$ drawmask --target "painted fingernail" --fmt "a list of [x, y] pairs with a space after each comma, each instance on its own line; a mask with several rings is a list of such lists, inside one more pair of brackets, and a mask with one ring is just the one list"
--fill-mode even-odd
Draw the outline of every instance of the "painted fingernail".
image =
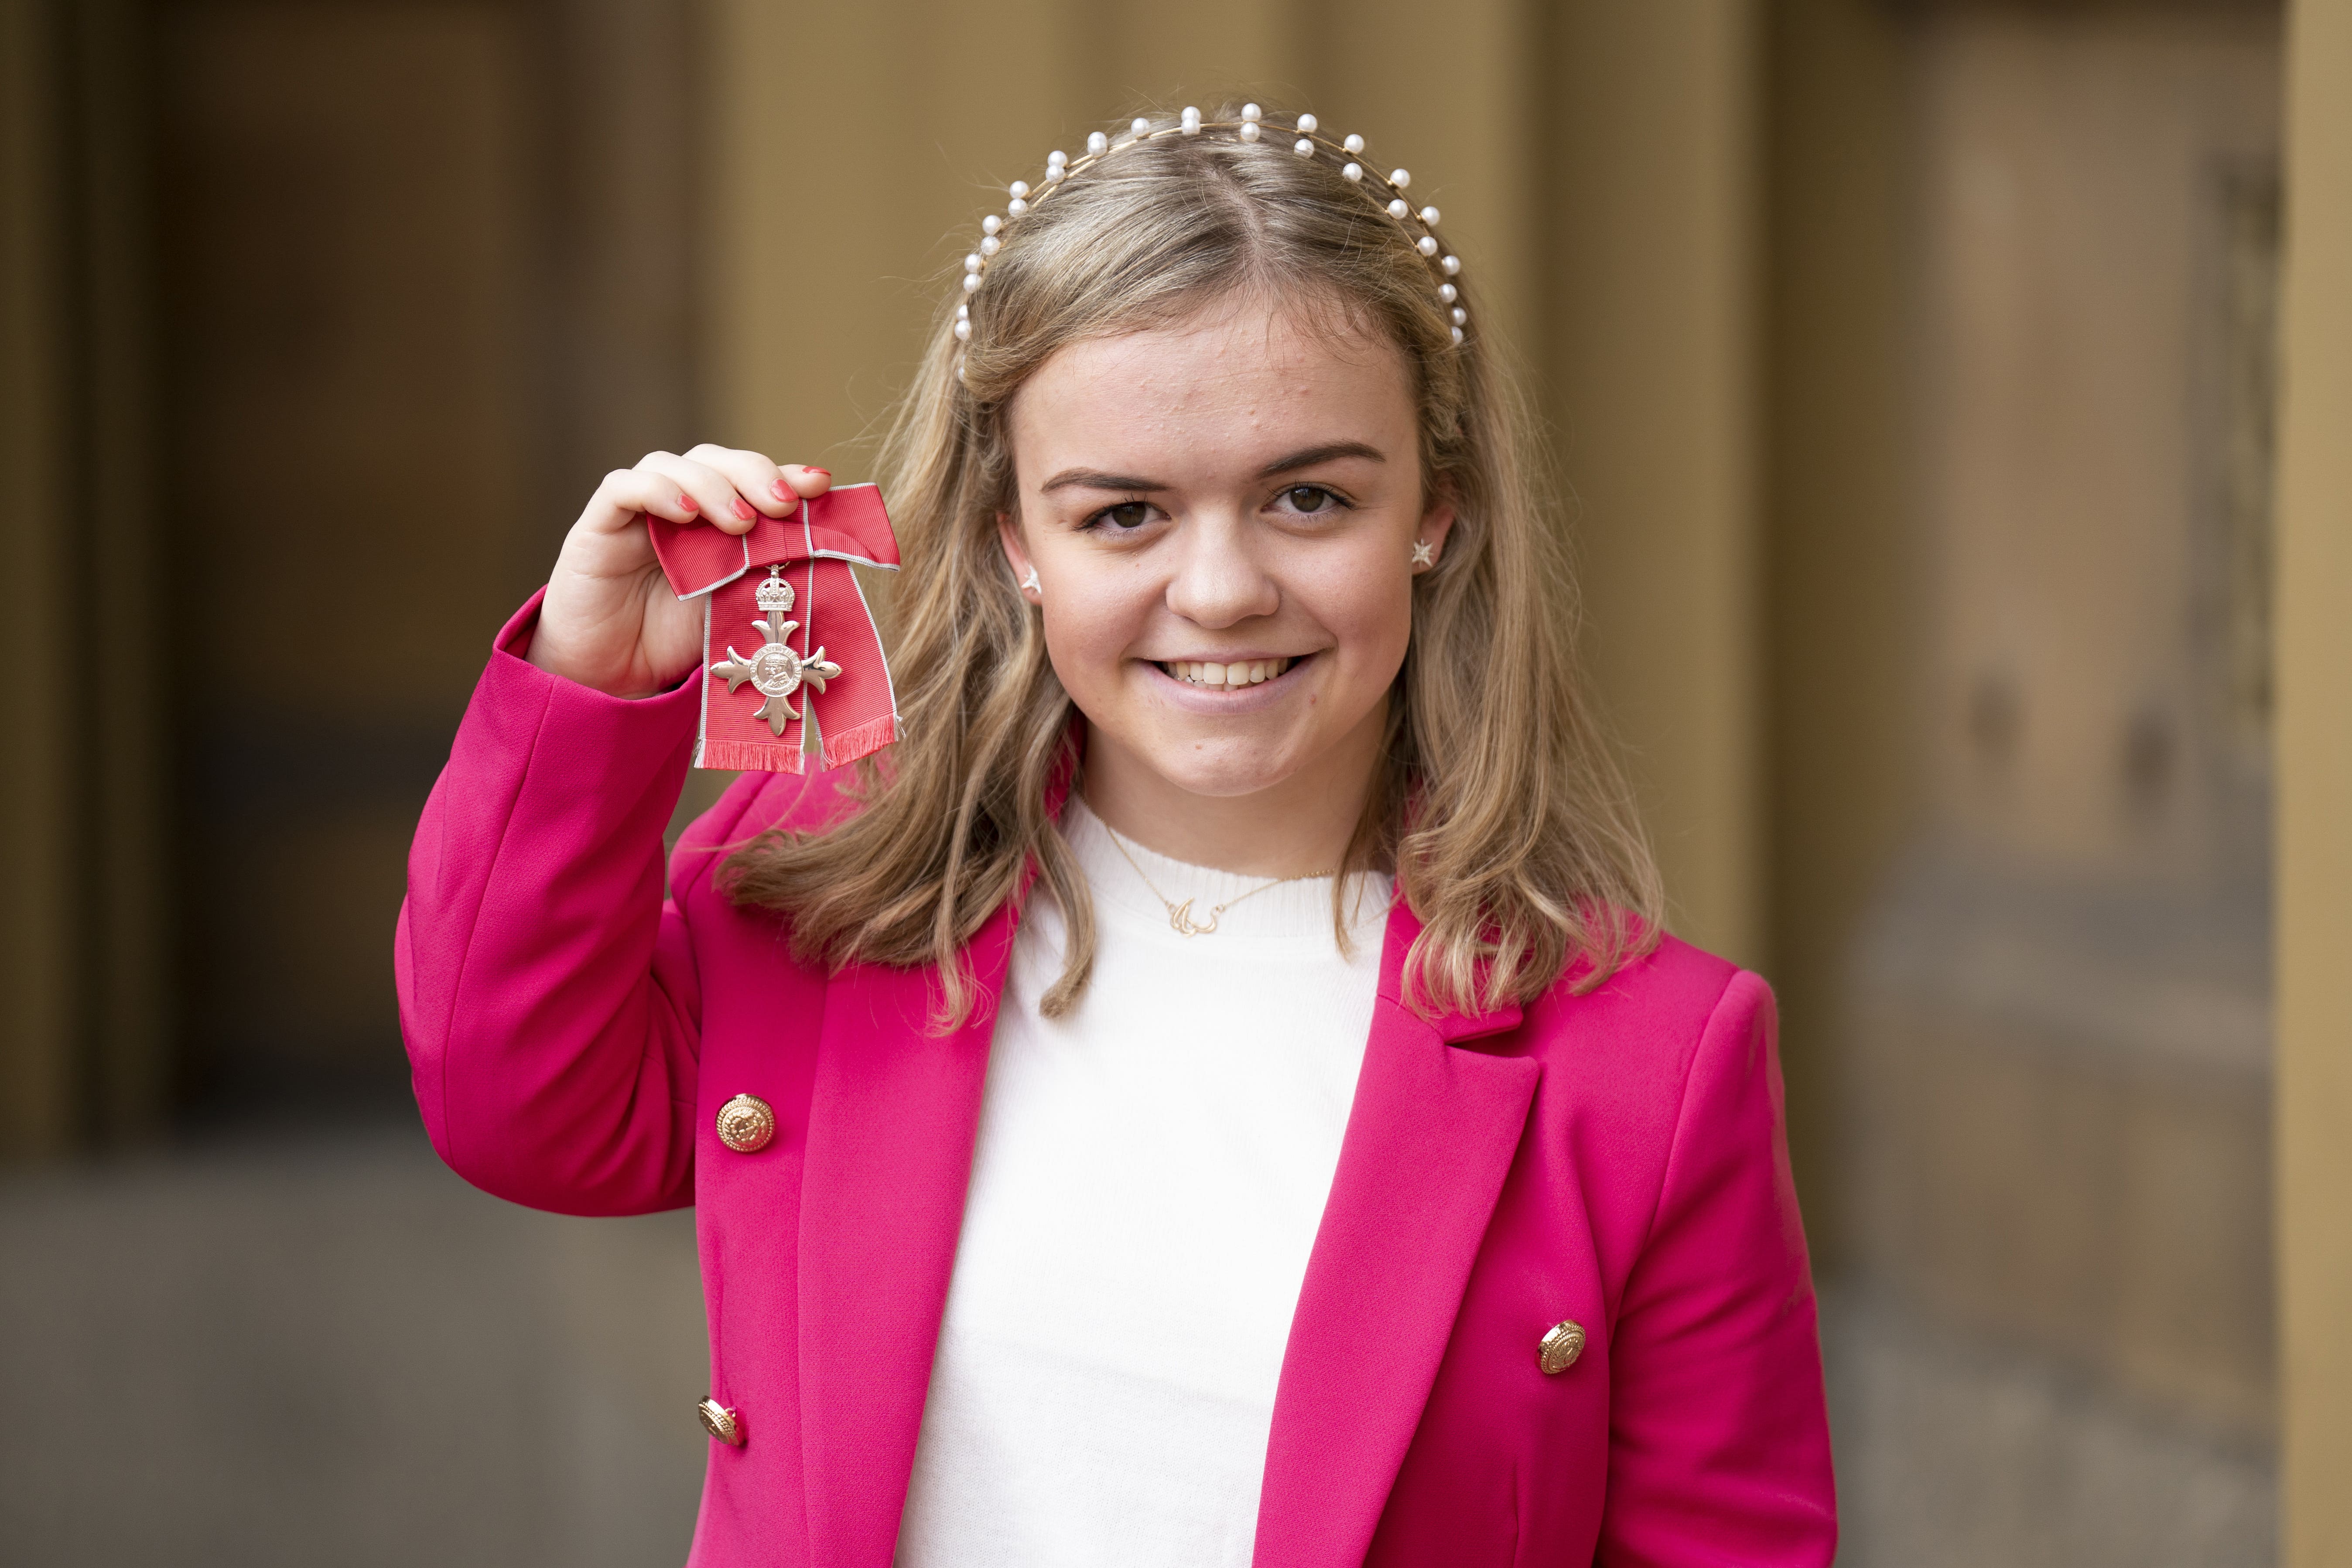
[[772, 492], [778, 500], [789, 503], [796, 501], [799, 498], [782, 479], [779, 479], [772, 483]]
[[691, 513], [698, 510], [698, 504], [691, 495], [681, 494], [678, 500], [678, 505], [681, 510]]
[[805, 472], [829, 480], [832, 477], [829, 470], [820, 468], [809, 467], [804, 468]]
[[753, 521], [757, 515], [753, 508], [745, 500], [739, 496], [731, 502], [731, 509], [738, 519], [746, 521]]

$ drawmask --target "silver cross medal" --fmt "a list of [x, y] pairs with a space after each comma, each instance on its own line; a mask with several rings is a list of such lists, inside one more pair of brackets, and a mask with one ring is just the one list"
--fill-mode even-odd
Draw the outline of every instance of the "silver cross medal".
[[800, 623], [783, 618], [794, 605], [794, 593], [778, 563], [769, 567], [770, 576], [756, 588], [756, 603], [766, 617], [753, 622], [765, 641], [747, 660], [730, 645], [727, 660], [712, 663], [709, 672], [726, 679], [730, 695], [748, 680], [766, 700], [754, 717], [767, 721], [772, 732], [780, 737], [790, 720], [800, 717], [790, 700], [803, 682], [821, 694], [827, 681], [842, 674], [840, 667], [827, 659], [822, 645], [806, 658], [794, 654], [785, 640]]

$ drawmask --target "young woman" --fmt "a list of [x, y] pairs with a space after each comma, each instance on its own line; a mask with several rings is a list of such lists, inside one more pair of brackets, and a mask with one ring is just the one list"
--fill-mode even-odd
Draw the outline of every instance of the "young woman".
[[646, 518], [743, 532], [828, 489], [826, 472], [708, 446], [609, 475], [566, 541], [546, 589], [503, 631], [417, 836], [397, 963], [417, 1094], [437, 1150], [466, 1178], [512, 1201], [583, 1215], [696, 1205], [711, 1343], [710, 1467], [691, 1561], [706, 1564], [1827, 1564], [1836, 1536], [1813, 1297], [1784, 1149], [1770, 995], [1759, 980], [1660, 933], [1654, 870], [1570, 669], [1572, 601], [1508, 396], [1436, 225], [1345, 144], [1252, 109], [1138, 122], [994, 219], [900, 412], [881, 473], [904, 549], [891, 642], [902, 722], [895, 747], [854, 771], [744, 775], [663, 865], [661, 844], [705, 700], [701, 616], [656, 570]]

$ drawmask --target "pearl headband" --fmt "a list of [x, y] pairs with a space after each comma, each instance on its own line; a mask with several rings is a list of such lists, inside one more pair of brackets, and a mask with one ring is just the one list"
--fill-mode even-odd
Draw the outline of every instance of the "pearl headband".
[[[1241, 142], [1256, 142], [1271, 129], [1257, 104], [1244, 104], [1238, 121], [1204, 121], [1198, 108], [1184, 107], [1177, 123], [1154, 130], [1147, 118], [1133, 119], [1127, 136], [1115, 142], [1099, 131], [1089, 135], [1085, 154], [1073, 161], [1059, 150], [1049, 153], [1043, 184], [1034, 189], [1024, 180], [1011, 184], [1006, 214], [985, 216], [978, 249], [965, 257], [962, 289], [969, 296], [980, 290], [990, 262], [1003, 247], [1009, 225], [1045, 201], [1068, 177], [1131, 145], [1174, 136], [1194, 137], [1205, 131], [1234, 131]], [[1352, 184], [1370, 184], [1375, 201], [1386, 191], [1385, 213], [1398, 223], [1419, 254], [1435, 266], [1438, 300], [1450, 310], [1453, 342], [1462, 343], [1468, 317], [1454, 279], [1462, 270], [1459, 258], [1444, 250], [1434, 232], [1441, 215], [1433, 205], [1414, 210], [1403, 195], [1411, 181], [1410, 172], [1401, 167], [1384, 177], [1360, 161], [1366, 143], [1360, 135], [1349, 134], [1337, 143], [1320, 135], [1317, 116], [1303, 112], [1297, 118], [1292, 152], [1305, 159], [1325, 151], [1341, 162], [1340, 174]], [[969, 342], [971, 333], [969, 301], [959, 306], [953, 334], [960, 342]]]

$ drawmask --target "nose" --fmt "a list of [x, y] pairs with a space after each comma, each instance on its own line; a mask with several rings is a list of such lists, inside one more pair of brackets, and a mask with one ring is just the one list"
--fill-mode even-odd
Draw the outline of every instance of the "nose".
[[1280, 605], [1280, 589], [1257, 559], [1247, 533], [1236, 519], [1195, 517], [1192, 526], [1181, 531], [1181, 557], [1167, 587], [1166, 602], [1171, 612], [1207, 629], [1223, 629], [1252, 617], [1273, 615]]

